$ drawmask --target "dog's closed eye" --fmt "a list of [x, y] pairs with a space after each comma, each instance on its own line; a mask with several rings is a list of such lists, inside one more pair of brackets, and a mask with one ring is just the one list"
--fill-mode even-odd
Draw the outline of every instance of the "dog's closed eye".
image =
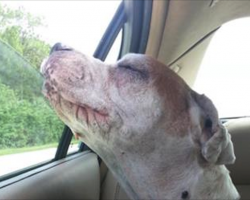
[[134, 71], [139, 72], [141, 71], [139, 70], [134, 67], [130, 65], [127, 65], [119, 64], [118, 67], [121, 68]]
[[123, 64], [118, 64], [118, 68], [122, 69], [130, 73], [138, 75], [142, 78], [148, 78], [148, 72], [145, 70], [139, 69], [131, 65]]

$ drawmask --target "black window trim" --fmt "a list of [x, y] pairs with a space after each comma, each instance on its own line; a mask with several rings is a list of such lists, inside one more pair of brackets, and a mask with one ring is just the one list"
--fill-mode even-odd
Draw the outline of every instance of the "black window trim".
[[146, 50], [148, 39], [150, 28], [152, 14], [153, 4], [153, 0], [149, 0], [143, 1], [137, 0], [139, 1], [124, 1], [124, 7], [127, 17], [127, 22], [124, 26], [123, 33], [123, 39], [119, 58], [128, 53], [137, 53], [144, 54]]
[[123, 3], [122, 1], [113, 17], [106, 30], [95, 51], [93, 56], [103, 61], [105, 60], [107, 56], [119, 33], [123, 27], [127, 20], [127, 19], [124, 7], [124, 1]]

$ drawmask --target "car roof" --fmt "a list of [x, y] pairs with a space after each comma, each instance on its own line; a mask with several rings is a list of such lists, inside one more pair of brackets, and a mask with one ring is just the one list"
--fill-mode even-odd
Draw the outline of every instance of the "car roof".
[[215, 32], [225, 23], [238, 18], [246, 17], [250, 15], [250, 1], [238, 0], [240, 1], [208, 0], [172, 0], [170, 1], [153, 1], [149, 34], [148, 38], [147, 47], [145, 53], [154, 57], [166, 64], [184, 78], [187, 83], [192, 86], [195, 80], [199, 66], [210, 41]]

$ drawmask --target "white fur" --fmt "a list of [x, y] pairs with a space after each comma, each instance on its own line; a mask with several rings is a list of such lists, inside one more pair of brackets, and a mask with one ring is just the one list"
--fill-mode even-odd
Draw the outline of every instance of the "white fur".
[[[188, 199], [238, 199], [239, 196], [224, 165], [229, 163], [233, 163], [235, 159], [230, 135], [221, 124], [217, 125], [218, 121], [215, 108], [207, 97], [196, 94], [175, 74], [164, 65], [147, 56], [132, 54], [126, 56], [120, 61], [113, 65], [107, 65], [98, 60], [83, 55], [76, 51], [52, 53], [53, 62], [60, 63], [60, 68], [53, 65], [49, 58], [41, 69], [42, 73], [49, 75], [49, 68], [53, 68], [53, 73], [46, 77], [46, 83], [56, 88], [57, 94], [46, 91], [48, 97], [60, 117], [72, 130], [75, 134], [91, 148], [100, 155], [128, 194], [132, 199], [182, 199], [182, 193], [188, 190]], [[76, 111], [79, 106], [86, 108], [88, 123], [85, 115], [76, 117]], [[95, 110], [108, 113], [108, 117], [99, 120], [93, 117], [99, 113]], [[210, 118], [213, 125], [212, 129], [204, 127], [205, 118]], [[131, 66], [141, 70], [139, 71], [120, 68], [118, 65]], [[141, 76], [140, 71], [147, 72], [146, 76]]]

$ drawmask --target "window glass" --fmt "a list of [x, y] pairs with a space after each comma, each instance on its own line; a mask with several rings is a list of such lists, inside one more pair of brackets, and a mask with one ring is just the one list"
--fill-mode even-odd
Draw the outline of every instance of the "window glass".
[[250, 116], [250, 108], [249, 104], [250, 100], [250, 95], [249, 91], [250, 87], [250, 36], [250, 18], [243, 18], [228, 23], [222, 26], [217, 32], [213, 38], [207, 50], [195, 83], [194, 89], [201, 93], [206, 94], [213, 101], [219, 112], [219, 116], [223, 118], [232, 117], [237, 117]]
[[[74, 48], [88, 55], [93, 55], [94, 51], [120, 3], [120, 1], [40, 1], [36, 2], [32, 1], [1, 1], [0, 6], [0, 113], [0, 176], [54, 158], [56, 150], [64, 125], [55, 114], [41, 93], [42, 82], [42, 78], [38, 73], [40, 65], [43, 59], [48, 56], [51, 46], [57, 42], [61, 42]], [[78, 149], [77, 141], [72, 141], [71, 151]]]
[[[63, 124], [57, 117], [45, 101], [40, 91], [42, 84], [42, 78], [36, 70], [19, 54], [6, 44], [0, 41], [0, 123], [0, 175], [47, 160], [54, 158], [57, 144], [63, 129]], [[37, 153], [33, 153], [36, 149]]]

